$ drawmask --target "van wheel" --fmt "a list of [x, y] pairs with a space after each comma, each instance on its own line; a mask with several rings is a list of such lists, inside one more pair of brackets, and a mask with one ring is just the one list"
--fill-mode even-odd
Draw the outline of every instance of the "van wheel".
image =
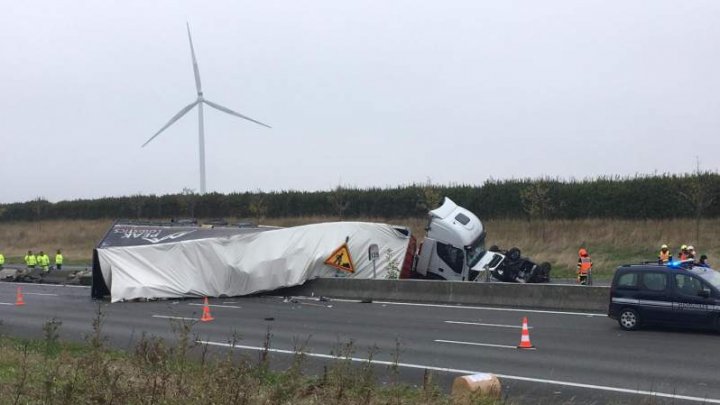
[[618, 322], [621, 328], [628, 331], [635, 330], [639, 328], [640, 322], [640, 318], [638, 314], [634, 309], [628, 308], [622, 309], [618, 318]]

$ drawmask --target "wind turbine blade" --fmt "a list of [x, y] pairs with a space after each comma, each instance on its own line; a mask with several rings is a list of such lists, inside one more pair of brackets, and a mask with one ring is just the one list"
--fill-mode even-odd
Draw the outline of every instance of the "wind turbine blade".
[[200, 78], [199, 69], [197, 62], [190, 31], [189, 24], [190, 23], [186, 23], [187, 25], [188, 36], [191, 50], [192, 60], [195, 80], [196, 88], [198, 95], [202, 94], [201, 82]]
[[216, 109], [223, 112], [242, 118], [263, 126], [268, 128], [272, 128], [268, 125], [263, 123], [241, 114], [231, 110], [225, 107], [207, 100], [203, 100], [203, 102]]
[[195, 101], [181, 110], [174, 116], [170, 119], [168, 123], [166, 124], [159, 130], [147, 141], [141, 146], [144, 147], [162, 132], [188, 112], [197, 105], [199, 101]]

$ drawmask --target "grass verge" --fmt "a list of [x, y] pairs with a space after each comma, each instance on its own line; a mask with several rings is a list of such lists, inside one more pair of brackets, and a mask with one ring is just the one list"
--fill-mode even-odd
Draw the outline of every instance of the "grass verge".
[[[456, 401], [433, 384], [431, 375], [426, 372], [422, 385], [415, 387], [401, 384], [390, 366], [390, 384], [382, 385], [371, 364], [353, 367], [348, 359], [354, 351], [351, 342], [340, 348], [337, 360], [327, 365], [320, 376], [304, 375], [303, 368], [305, 357], [299, 347], [286, 370], [272, 370], [269, 366], [269, 351], [263, 351], [255, 361], [232, 350], [210, 354], [208, 347], [196, 344], [191, 335], [192, 323], [174, 323], [176, 336], [172, 342], [161, 338], [142, 335], [132, 351], [124, 352], [109, 349], [101, 332], [103, 316], [99, 310], [86, 344], [72, 344], [58, 340], [61, 321], [49, 320], [43, 328], [45, 338], [34, 340], [0, 337], [0, 403], [7, 404], [239, 404], [324, 404], [331, 403], [354, 404], [497, 404], [497, 400], [475, 396]], [[267, 330], [266, 347], [270, 345], [271, 332]]]

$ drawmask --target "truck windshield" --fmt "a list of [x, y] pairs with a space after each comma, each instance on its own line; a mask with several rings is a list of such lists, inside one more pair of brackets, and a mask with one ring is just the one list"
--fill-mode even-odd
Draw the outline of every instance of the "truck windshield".
[[465, 247], [468, 266], [471, 268], [482, 258], [485, 252], [484, 241], [485, 233], [484, 235], [484, 231], [471, 245]]
[[716, 288], [720, 289], [720, 274], [719, 272], [709, 268], [700, 270], [696, 267], [694, 272], [699, 276], [712, 285]]

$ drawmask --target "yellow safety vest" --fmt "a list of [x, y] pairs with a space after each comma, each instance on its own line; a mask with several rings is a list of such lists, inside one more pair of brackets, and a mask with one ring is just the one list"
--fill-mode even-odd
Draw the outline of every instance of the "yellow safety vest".
[[55, 264], [57, 265], [61, 265], [63, 262], [63, 258], [62, 254], [56, 254], [55, 259]]
[[24, 257], [27, 266], [33, 266], [37, 265], [37, 259], [35, 255], [26, 255], [25, 258]]
[[4, 254], [0, 254], [0, 266], [4, 265], [5, 261], [5, 259], [3, 255]]
[[49, 256], [45, 254], [46, 255], [40, 256], [38, 258], [38, 264], [44, 267], [49, 266], [50, 262]]

